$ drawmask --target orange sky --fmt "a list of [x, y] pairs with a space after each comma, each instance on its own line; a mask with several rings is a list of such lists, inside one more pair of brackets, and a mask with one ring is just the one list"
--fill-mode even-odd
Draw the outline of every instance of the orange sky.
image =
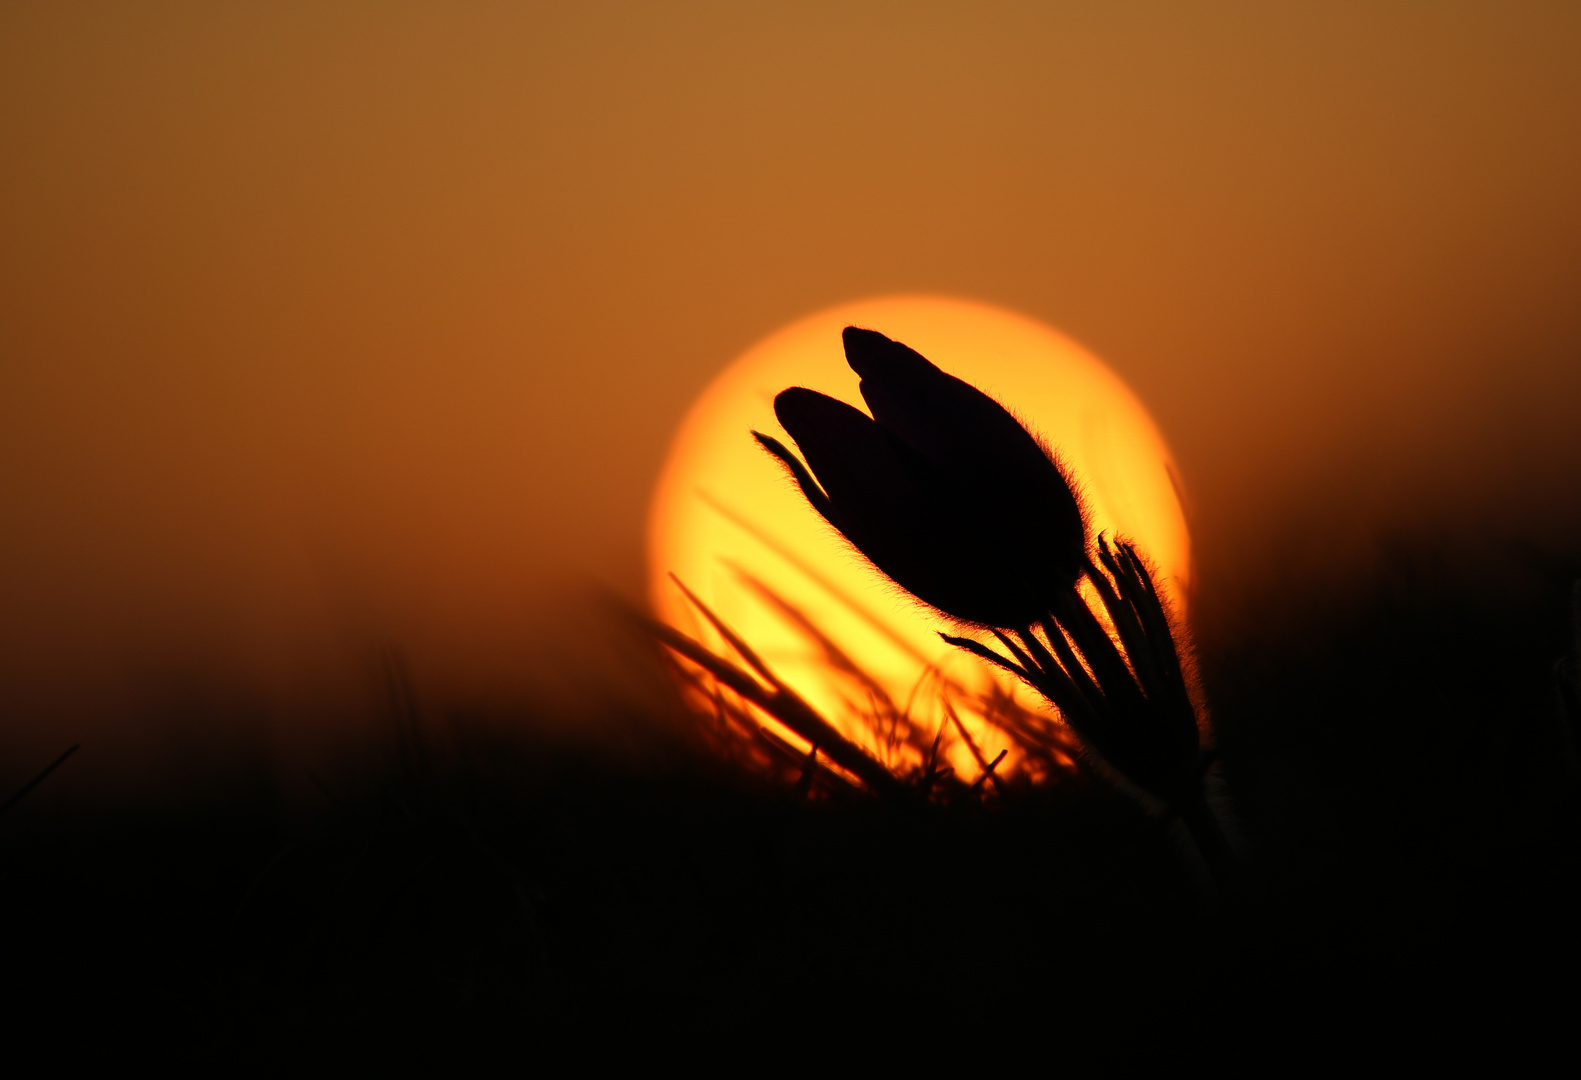
[[730, 358], [779, 326], [828, 304], [900, 290], [955, 294], [1009, 306], [1059, 327], [1114, 365], [1152, 409], [1184, 469], [1202, 558], [1224, 563], [1254, 547], [1293, 494], [1365, 476], [1367, 512], [1480, 494], [1538, 461], [1576, 463], [1581, 436], [1581, 9], [1572, 4], [965, 4], [411, 5], [6, 4], [0, 11], [0, 690], [9, 711], [70, 710], [71, 694], [164, 665], [291, 666], [306, 652], [378, 636], [468, 642], [589, 578], [638, 595], [645, 504], [672, 429], [691, 399]]

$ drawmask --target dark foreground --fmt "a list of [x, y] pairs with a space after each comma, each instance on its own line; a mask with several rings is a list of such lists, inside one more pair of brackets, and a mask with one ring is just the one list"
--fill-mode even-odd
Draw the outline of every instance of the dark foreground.
[[1033, 1057], [1049, 1063], [1148, 1056], [1282, 1067], [1384, 1045], [1414, 1061], [1493, 1048], [1505, 1062], [1571, 1041], [1581, 947], [1581, 768], [1555, 665], [1568, 652], [1571, 558], [1502, 552], [1459, 560], [1397, 552], [1340, 598], [1320, 588], [1247, 608], [1205, 647], [1204, 672], [1217, 720], [1223, 777], [1246, 854], [1242, 879], [1211, 891], [1169, 827], [1094, 780], [989, 809], [806, 799], [730, 772], [694, 752], [665, 709], [611, 720], [626, 739], [616, 750], [526, 735], [505, 717], [430, 716], [396, 693], [385, 739], [299, 776], [244, 771], [222, 790], [151, 811], [23, 804], [0, 820], [9, 1055], [60, 1063], [147, 1050], [210, 1072], [277, 1071], [351, 1054], [364, 1065], [441, 1068], [486, 1061], [525, 1071], [563, 1057], [751, 1053], [741, 1064], [828, 1065], [853, 1038], [894, 1055], [947, 1055], [988, 1071]]

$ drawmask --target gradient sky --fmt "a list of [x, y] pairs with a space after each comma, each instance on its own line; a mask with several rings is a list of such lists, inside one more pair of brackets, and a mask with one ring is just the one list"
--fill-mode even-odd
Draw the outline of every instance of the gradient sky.
[[690, 399], [737, 353], [786, 322], [834, 302], [899, 291], [943, 292], [1000, 303], [1051, 323], [1106, 358], [1152, 408], [1185, 472], [1202, 559], [1226, 565], [1254, 550], [1290, 503], [1317, 491], [1368, 516], [1481, 499], [1577, 457], [1581, 436], [1581, 8], [1574, 4], [858, 4], [289, 4], [5, 4], [0, 15], [0, 703], [10, 710], [70, 710], [70, 693], [165, 665], [287, 666], [328, 643], [410, 634], [471, 644], [559, 589], [592, 580], [638, 595], [643, 514], [668, 439]]

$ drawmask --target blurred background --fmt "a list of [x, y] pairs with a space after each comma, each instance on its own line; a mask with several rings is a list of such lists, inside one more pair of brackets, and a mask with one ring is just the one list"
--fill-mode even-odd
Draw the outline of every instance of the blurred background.
[[1270, 574], [1332, 573], [1390, 529], [1540, 538], [1567, 532], [1581, 465], [1581, 8], [1565, 3], [1227, 3], [331, 4], [7, 4], [0, 11], [0, 717], [20, 777], [74, 738], [169, 759], [144, 722], [254, 730], [316, 724], [361, 693], [368, 657], [393, 642], [432, 685], [574, 697], [602, 663], [597, 594], [640, 597], [643, 517], [665, 448], [688, 403], [731, 358], [777, 327], [830, 303], [901, 291], [942, 292], [1006, 305], [1059, 327], [1112, 364], [1154, 412], [1184, 471], [1197, 547], [1204, 620], [1233, 624], [1239, 595]]

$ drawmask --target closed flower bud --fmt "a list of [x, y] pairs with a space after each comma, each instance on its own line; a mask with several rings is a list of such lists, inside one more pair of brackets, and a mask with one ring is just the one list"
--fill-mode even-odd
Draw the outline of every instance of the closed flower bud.
[[775, 439], [755, 432], [756, 439], [789, 467], [812, 505], [882, 572], [920, 599], [959, 621], [990, 627], [1023, 628], [1039, 621], [1074, 585], [1086, 565], [1086, 530], [1081, 507], [1064, 475], [1044, 447], [999, 403], [965, 382], [946, 373], [909, 348], [874, 331], [848, 327], [843, 333], [847, 362], [861, 377], [860, 389], [872, 415], [808, 388], [789, 388], [775, 399], [776, 416], [806, 458], [806, 465]]

